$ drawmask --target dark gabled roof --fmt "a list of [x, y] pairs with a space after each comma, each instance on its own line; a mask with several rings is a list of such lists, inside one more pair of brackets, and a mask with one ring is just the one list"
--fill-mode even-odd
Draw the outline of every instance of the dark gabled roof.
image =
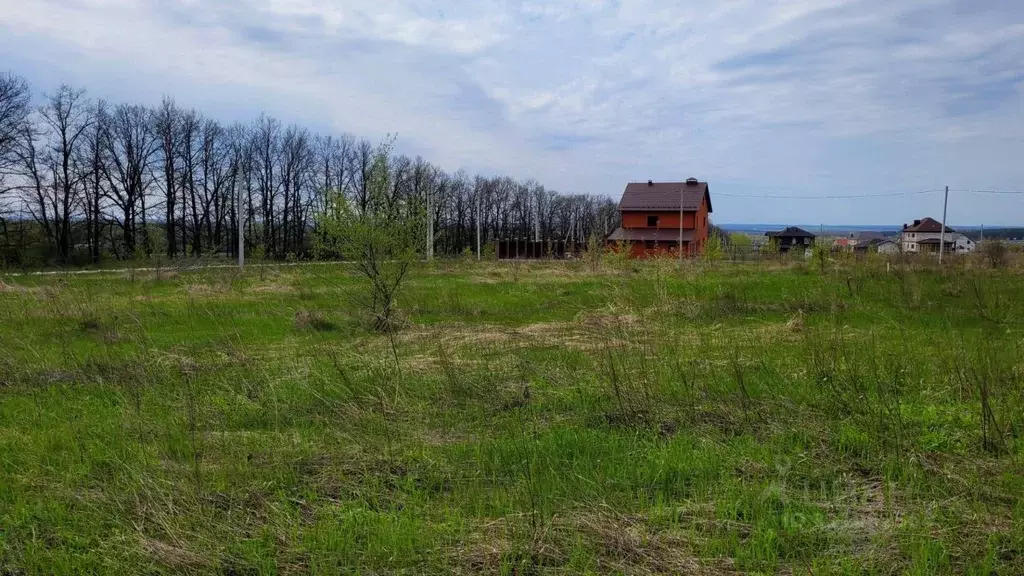
[[693, 181], [689, 182], [632, 182], [627, 184], [619, 205], [621, 211], [655, 210], [676, 211], [680, 210], [680, 200], [684, 211], [695, 211], [699, 209], [701, 201], [706, 199], [708, 206], [708, 213], [712, 212], [712, 208], [708, 185], [706, 182]]
[[776, 232], [766, 232], [765, 235], [769, 237], [800, 237], [815, 238], [815, 235], [798, 227], [792, 226], [784, 229], [784, 230]]
[[893, 238], [883, 233], [879, 232], [874, 232], [867, 231], [863, 232], [859, 232], [855, 234], [855, 238], [860, 242], [865, 242], [873, 240], [893, 240]]
[[889, 238], [881, 237], [874, 237], [867, 240], [861, 241], [854, 245], [854, 250], [867, 250], [873, 247], [878, 247], [884, 244], [890, 243], [895, 245], [895, 241]]
[[[613, 242], [624, 241], [657, 241], [666, 242], [671, 241], [678, 242], [680, 237], [680, 232], [678, 228], [618, 228], [609, 236], [608, 240]], [[693, 241], [695, 236], [695, 230], [684, 230], [682, 237], [684, 242]]]
[[883, 244], [888, 243], [895, 243], [894, 239], [883, 237], [876, 237], [857, 244], [858, 246], [862, 244], [870, 246]]
[[[920, 220], [915, 220], [912, 225], [906, 225], [905, 223], [903, 230], [907, 232], [934, 233], [938, 233], [942, 232], [942, 226], [941, 222], [937, 221], [930, 217], [926, 217]], [[955, 231], [947, 226], [945, 229], [946, 233]]]

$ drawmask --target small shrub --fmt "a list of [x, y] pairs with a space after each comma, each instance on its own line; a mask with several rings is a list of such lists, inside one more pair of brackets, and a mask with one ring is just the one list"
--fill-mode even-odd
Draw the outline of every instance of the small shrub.
[[486, 243], [482, 245], [481, 252], [481, 260], [493, 261], [498, 259], [497, 254], [497, 244], [494, 240]]
[[942, 285], [941, 293], [945, 296], [956, 298], [961, 297], [964, 293], [963, 283], [958, 279], [954, 279]]
[[786, 327], [789, 331], [796, 332], [801, 332], [806, 328], [805, 315], [802, 310], [798, 310], [796, 314], [786, 323]]
[[509, 269], [511, 273], [512, 283], [519, 283], [520, 275], [522, 267], [522, 260], [518, 258], [514, 258], [509, 260]]
[[389, 195], [393, 182], [389, 166], [392, 142], [385, 142], [375, 151], [369, 182], [370, 202], [364, 207], [352, 202], [342, 193], [332, 193], [328, 201], [327, 210], [318, 217], [318, 224], [322, 231], [317, 248], [319, 254], [341, 254], [345, 259], [353, 262], [356, 270], [366, 282], [359, 289], [349, 292], [354, 304], [372, 317], [373, 329], [378, 332], [392, 332], [397, 326], [395, 321], [397, 297], [417, 256], [426, 218], [424, 207], [413, 201], [403, 206], [391, 201]]
[[1005, 242], [998, 240], [987, 240], [980, 244], [979, 249], [982, 256], [987, 265], [994, 269], [998, 269], [1005, 268], [1009, 262], [1010, 252], [1009, 248]]
[[591, 235], [587, 241], [587, 248], [584, 257], [590, 268], [594, 273], [598, 270], [605, 254], [606, 249], [600, 239], [595, 235]]
[[323, 313], [316, 311], [300, 310], [296, 312], [294, 320], [295, 327], [299, 330], [310, 330], [320, 332], [332, 331], [336, 329], [336, 325], [326, 319]]
[[778, 259], [781, 255], [779, 244], [775, 239], [767, 238], [758, 248], [758, 254], [761, 259]]
[[702, 256], [704, 261], [712, 263], [716, 262], [722, 259], [724, 251], [722, 238], [717, 232], [709, 235], [705, 244]]
[[99, 332], [103, 329], [103, 325], [100, 319], [92, 316], [81, 319], [79, 323], [79, 328], [82, 332], [95, 333]]
[[831, 262], [832, 255], [831, 250], [824, 242], [814, 243], [812, 250], [812, 264], [817, 271], [823, 273], [828, 269]]
[[603, 252], [602, 257], [603, 263], [608, 267], [615, 270], [622, 270], [627, 267], [630, 257], [630, 247], [627, 243], [619, 241], [613, 246]]

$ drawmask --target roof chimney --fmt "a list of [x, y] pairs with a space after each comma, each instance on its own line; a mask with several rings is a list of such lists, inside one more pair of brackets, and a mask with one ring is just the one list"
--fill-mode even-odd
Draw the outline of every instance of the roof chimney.
[[921, 224], [921, 220], [920, 219], [916, 219], [913, 221], [913, 225], [915, 226], [919, 226]]
[[653, 186], [653, 182], [652, 180], [648, 180], [647, 185], [649, 186]]
[[686, 184], [689, 185], [695, 185], [699, 183], [698, 179], [693, 177], [691, 177], [686, 180]]

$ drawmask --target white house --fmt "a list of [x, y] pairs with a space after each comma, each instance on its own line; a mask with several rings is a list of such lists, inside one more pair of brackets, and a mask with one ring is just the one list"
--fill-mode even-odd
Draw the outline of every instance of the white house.
[[878, 242], [876, 246], [878, 253], [883, 254], [893, 254], [898, 253], [899, 249], [896, 241], [889, 239], [883, 239]]
[[[912, 225], [904, 224], [900, 239], [903, 251], [909, 253], [937, 253], [942, 236], [942, 224], [929, 216], [923, 219], [914, 221]], [[953, 230], [946, 226], [944, 238], [946, 252], [957, 253], [972, 252], [975, 248], [975, 242], [966, 236]]]
[[880, 254], [893, 254], [899, 252], [899, 247], [896, 241], [892, 239], [884, 237], [873, 237], [859, 240], [853, 247], [854, 253], [861, 253], [876, 252]]

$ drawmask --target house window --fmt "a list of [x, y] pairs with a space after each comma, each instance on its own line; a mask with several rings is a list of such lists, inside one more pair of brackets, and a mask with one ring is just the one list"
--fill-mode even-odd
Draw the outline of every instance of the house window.
[[645, 249], [650, 250], [652, 250], [656, 248], [656, 242], [652, 240], [648, 240], [644, 242], [645, 246]]
[[647, 227], [657, 227], [659, 222], [659, 217], [655, 215], [652, 215], [647, 217]]

